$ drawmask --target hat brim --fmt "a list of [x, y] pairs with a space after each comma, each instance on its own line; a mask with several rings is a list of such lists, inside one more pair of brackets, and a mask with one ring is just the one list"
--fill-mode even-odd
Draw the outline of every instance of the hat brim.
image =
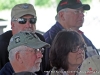
[[90, 10], [90, 5], [86, 4], [83, 4], [83, 9], [86, 10]]
[[77, 9], [83, 7], [84, 10], [90, 10], [90, 6], [87, 4], [78, 4], [74, 6], [74, 4], [72, 8], [71, 6], [72, 9]]
[[23, 45], [36, 49], [38, 49], [44, 47], [49, 47], [51, 46], [47, 43], [40, 40], [37, 40], [33, 42], [32, 39], [31, 41]]

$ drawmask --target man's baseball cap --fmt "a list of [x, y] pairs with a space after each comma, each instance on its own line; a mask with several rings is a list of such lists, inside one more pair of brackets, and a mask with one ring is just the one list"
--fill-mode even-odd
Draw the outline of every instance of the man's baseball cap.
[[18, 4], [13, 7], [11, 13], [11, 19], [14, 18], [18, 18], [23, 16], [27, 14], [34, 15], [32, 16], [36, 17], [36, 12], [33, 5], [32, 4], [24, 3], [22, 4]]
[[37, 35], [35, 33], [26, 31], [21, 31], [23, 32], [20, 32], [16, 34], [11, 37], [10, 42], [8, 46], [8, 52], [12, 49], [19, 46], [23, 45], [31, 48], [38, 49], [44, 47], [49, 47], [50, 45], [48, 43], [41, 41]]
[[80, 68], [80, 70], [79, 75], [100, 75], [100, 55], [95, 55], [91, 57], [89, 57], [85, 60], [83, 62]]
[[87, 4], [82, 4], [80, 0], [61, 0], [58, 5], [57, 9], [57, 13], [61, 10], [67, 8], [76, 9], [82, 7], [83, 7], [84, 10], [89, 10], [90, 8], [91, 7]]

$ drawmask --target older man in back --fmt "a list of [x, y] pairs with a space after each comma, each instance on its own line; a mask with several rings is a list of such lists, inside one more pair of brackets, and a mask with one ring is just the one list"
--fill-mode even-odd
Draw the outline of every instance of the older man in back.
[[[87, 51], [86, 52], [86, 59], [88, 56], [97, 55], [98, 53], [98, 51], [97, 50], [90, 40], [84, 35], [82, 31], [79, 30], [80, 27], [82, 27], [84, 20], [84, 12], [85, 10], [89, 10], [90, 8], [91, 7], [87, 4], [82, 4], [80, 0], [61, 0], [58, 5], [57, 9], [56, 22], [57, 20], [56, 24], [53, 25], [44, 35], [45, 39], [47, 43], [52, 44], [52, 42], [54, 38], [58, 32], [64, 29], [68, 30], [69, 29], [75, 30], [81, 34], [83, 38], [87, 45], [88, 46], [89, 46]], [[48, 53], [49, 55], [49, 50], [47, 50], [46, 53], [46, 58], [45, 56], [46, 62], [45, 60], [46, 64], [45, 62], [46, 65], [45, 70], [50, 70], [49, 58]], [[92, 52], [90, 54], [90, 51], [94, 51]]]
[[[43, 54], [42, 54], [44, 50], [43, 46], [44, 47], [46, 47], [50, 45], [46, 43], [42, 41], [41, 41], [37, 35], [31, 32], [25, 31], [22, 32], [20, 32], [16, 34], [13, 36], [12, 37], [10, 40], [10, 42], [8, 46], [9, 58], [10, 62], [6, 63], [4, 67], [0, 70], [0, 75], [12, 75], [13, 73], [24, 72], [26, 71], [31, 72], [35, 74], [35, 72], [39, 71], [40, 69], [40, 64], [42, 61]], [[39, 74], [42, 75], [44, 74]]]

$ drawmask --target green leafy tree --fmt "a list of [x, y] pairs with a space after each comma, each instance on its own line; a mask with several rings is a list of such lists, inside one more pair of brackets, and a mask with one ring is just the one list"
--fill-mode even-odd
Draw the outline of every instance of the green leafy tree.
[[28, 2], [29, 4], [29, 0], [0, 0], [0, 10], [6, 9], [10, 9], [15, 5], [21, 3]]
[[57, 5], [60, 0], [35, 0], [35, 4], [36, 6], [45, 7], [51, 7], [55, 5]]
[[48, 0], [35, 0], [35, 5], [40, 6], [40, 7], [47, 6], [47, 7], [50, 6], [50, 2], [52, 1]]
[[[59, 2], [60, 1], [62, 0], [35, 0], [35, 5], [42, 7], [49, 7], [55, 5], [57, 5]], [[92, 0], [81, 0], [83, 4], [84, 3], [91, 3]]]
[[[33, 3], [37, 6], [42, 7], [50, 7], [57, 6], [57, 4], [58, 4], [60, 0], [0, 0], [0, 10], [9, 9], [10, 9], [15, 5], [21, 3], [29, 3], [30, 1], [34, 1], [36, 3]], [[93, 0], [80, 0], [84, 3], [89, 3]]]
[[80, 0], [83, 2], [81, 3], [86, 3], [90, 4], [92, 1], [93, 0]]

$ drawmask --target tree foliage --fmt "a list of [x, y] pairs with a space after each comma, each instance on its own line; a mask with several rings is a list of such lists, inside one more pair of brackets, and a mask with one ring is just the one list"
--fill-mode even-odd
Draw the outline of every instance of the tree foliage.
[[57, 5], [60, 0], [40, 0], [42, 1], [38, 0], [35, 0], [35, 4], [36, 6], [45, 7], [52, 7], [53, 5]]
[[86, 3], [90, 4], [92, 1], [93, 0], [80, 0], [83, 2], [81, 3]]
[[[31, 1], [29, 0], [0, 0], [0, 10], [6, 9], [10, 9], [15, 5], [21, 3], [26, 3], [24, 2], [29, 3]], [[58, 4], [60, 0], [34, 0], [35, 3], [33, 3], [37, 6], [42, 7], [50, 7], [57, 6], [57, 4]], [[80, 0], [84, 3], [89, 3], [93, 0]]]
[[[43, 6], [48, 7], [55, 5], [57, 5], [58, 4], [60, 0], [35, 0], [35, 5], [42, 7], [45, 7]], [[92, 0], [81, 0], [83, 4], [84, 3], [91, 3]]]
[[10, 9], [17, 4], [27, 2], [29, 3], [29, 0], [0, 0], [0, 10], [6, 9]]

